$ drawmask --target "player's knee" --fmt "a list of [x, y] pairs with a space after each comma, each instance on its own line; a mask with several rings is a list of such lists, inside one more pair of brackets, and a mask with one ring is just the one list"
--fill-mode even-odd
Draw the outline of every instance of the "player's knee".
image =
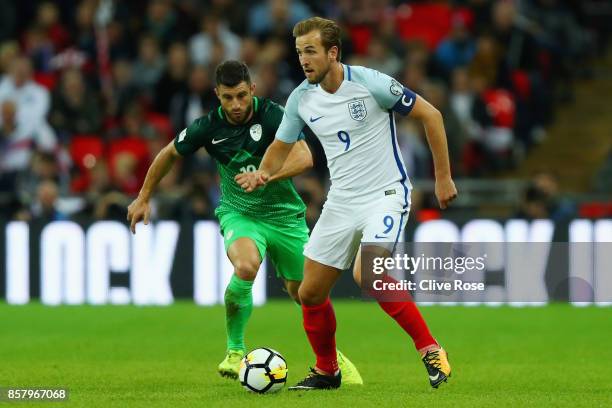
[[258, 271], [260, 264], [259, 260], [251, 259], [239, 259], [234, 262], [234, 266], [236, 275], [241, 279], [246, 280], [254, 280]]
[[327, 293], [322, 293], [314, 288], [312, 287], [306, 287], [303, 285], [301, 285], [298, 291], [299, 299], [301, 304], [310, 306], [315, 305], [321, 304], [324, 302], [328, 295]]
[[302, 304], [301, 303], [299, 296], [299, 289], [296, 287], [289, 287], [288, 289], [288, 293], [291, 298], [298, 304]]

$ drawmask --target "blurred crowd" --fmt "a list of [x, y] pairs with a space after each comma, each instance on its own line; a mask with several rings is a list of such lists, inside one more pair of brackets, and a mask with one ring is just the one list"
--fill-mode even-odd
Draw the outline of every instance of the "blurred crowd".
[[[180, 130], [215, 107], [213, 68], [224, 59], [241, 59], [249, 65], [259, 95], [283, 103], [303, 77], [295, 52], [291, 29], [297, 21], [317, 14], [337, 20], [344, 29], [342, 57], [344, 63], [367, 66], [387, 73], [426, 98], [443, 113], [454, 177], [487, 177], [519, 165], [532, 147], [546, 137], [546, 128], [555, 118], [555, 106], [573, 101], [572, 82], [589, 74], [589, 62], [607, 47], [610, 25], [593, 11], [601, 1], [539, 0], [477, 0], [433, 1], [347, 0], [327, 1], [271, 0], [251, 1], [229, 0], [84, 0], [22, 1], [0, 3], [0, 214], [0, 218], [57, 220], [71, 217], [124, 218], [127, 205], [137, 193], [152, 159]], [[202, 150], [179, 164], [161, 183], [154, 208], [158, 217], [209, 219], [219, 199], [218, 178], [212, 159]], [[422, 127], [409, 118], [397, 118], [399, 144], [412, 179], [432, 179], [432, 161]], [[308, 206], [308, 220], [312, 224], [317, 218], [328, 187], [324, 155], [313, 135], [307, 137], [316, 155], [314, 170], [295, 181]]]

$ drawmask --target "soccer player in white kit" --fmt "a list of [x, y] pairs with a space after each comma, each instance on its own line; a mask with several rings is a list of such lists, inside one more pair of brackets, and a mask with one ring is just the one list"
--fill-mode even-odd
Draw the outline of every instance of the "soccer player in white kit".
[[[342, 381], [336, 358], [335, 335], [336, 323], [333, 308], [329, 299], [330, 291], [342, 272], [357, 258], [353, 271], [356, 282], [361, 285], [361, 257], [388, 256], [393, 252], [408, 219], [411, 186], [397, 143], [394, 114], [410, 115], [423, 123], [434, 160], [436, 182], [435, 192], [442, 210], [456, 197], [457, 192], [451, 177], [446, 138], [441, 114], [425, 100], [390, 77], [377, 71], [363, 67], [343, 65], [340, 61], [340, 30], [335, 21], [314, 17], [297, 23], [293, 31], [300, 63], [307, 79], [294, 90], [287, 101], [285, 113], [274, 142], [268, 148], [257, 171], [236, 176], [236, 181], [248, 192], [262, 185], [281, 168], [290, 150], [305, 126], [309, 126], [321, 142], [327, 156], [331, 185], [324, 208], [305, 248], [304, 279], [299, 289], [305, 331], [317, 358], [315, 368], [291, 390], [305, 390], [338, 388]], [[398, 302], [377, 298], [380, 305], [412, 338], [428, 372], [430, 384], [436, 388], [449, 377], [451, 371], [446, 352], [431, 335], [417, 307], [409, 298]], [[365, 243], [362, 254], [359, 246]]]

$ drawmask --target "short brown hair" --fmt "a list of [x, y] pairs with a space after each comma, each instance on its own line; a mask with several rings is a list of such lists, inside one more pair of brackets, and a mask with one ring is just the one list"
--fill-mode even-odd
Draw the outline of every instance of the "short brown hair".
[[293, 29], [293, 36], [296, 38], [300, 36], [305, 35], [315, 30], [320, 31], [322, 44], [327, 52], [333, 46], [338, 47], [338, 53], [337, 60], [340, 61], [341, 51], [341, 29], [334, 21], [319, 17], [312, 17], [301, 21], [296, 24]]
[[216, 67], [215, 74], [216, 82], [217, 86], [222, 85], [233, 88], [244, 81], [249, 85], [251, 84], [251, 80], [248, 66], [243, 62], [235, 60], [228, 60], [223, 62]]

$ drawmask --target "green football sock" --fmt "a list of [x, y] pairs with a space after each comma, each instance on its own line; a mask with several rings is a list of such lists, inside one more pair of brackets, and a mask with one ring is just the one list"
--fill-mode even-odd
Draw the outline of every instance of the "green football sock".
[[226, 323], [227, 335], [227, 350], [239, 350], [246, 351], [244, 340], [244, 334], [247, 322], [252, 312], [253, 306], [252, 291], [253, 281], [243, 280], [233, 274], [225, 292]]

